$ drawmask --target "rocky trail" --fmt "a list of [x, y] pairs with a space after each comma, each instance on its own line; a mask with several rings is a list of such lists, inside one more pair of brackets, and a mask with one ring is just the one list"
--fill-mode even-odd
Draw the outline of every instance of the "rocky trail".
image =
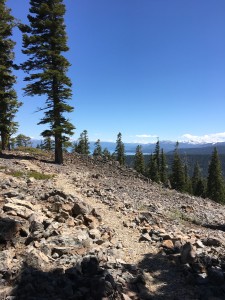
[[0, 299], [8, 300], [27, 299], [39, 300], [62, 299], [122, 299], [126, 300], [133, 299], [216, 300], [225, 299], [225, 214], [224, 207], [208, 199], [202, 199], [178, 193], [153, 183], [133, 170], [119, 165], [114, 162], [67, 154], [63, 166], [52, 164], [50, 155], [37, 155], [19, 152], [6, 153], [0, 159]]

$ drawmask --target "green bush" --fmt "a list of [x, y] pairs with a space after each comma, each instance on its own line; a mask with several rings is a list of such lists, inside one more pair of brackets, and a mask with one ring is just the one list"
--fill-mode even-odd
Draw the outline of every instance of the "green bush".
[[35, 171], [30, 171], [24, 172], [15, 170], [11, 170], [8, 174], [10, 175], [18, 178], [25, 177], [31, 178], [31, 177], [37, 180], [45, 180], [50, 179], [54, 177], [54, 175], [50, 174], [46, 174]]
[[54, 177], [54, 175], [50, 174], [45, 174], [35, 171], [29, 171], [27, 175], [28, 175], [29, 178], [32, 177], [36, 179], [37, 180], [43, 180], [50, 179]]

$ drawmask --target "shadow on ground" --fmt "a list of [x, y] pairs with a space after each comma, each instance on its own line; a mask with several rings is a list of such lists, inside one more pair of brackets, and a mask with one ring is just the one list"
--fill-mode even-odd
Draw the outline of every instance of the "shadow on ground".
[[[190, 300], [199, 299], [201, 298], [187, 297], [194, 289], [194, 287], [186, 284], [183, 271], [180, 267], [180, 265], [174, 258], [170, 260], [170, 256], [163, 253], [145, 255], [143, 259], [137, 266], [128, 264], [112, 265], [108, 264], [100, 266], [97, 258], [93, 256], [77, 257], [77, 263], [71, 268], [66, 269], [62, 268], [58, 268], [47, 272], [43, 271], [44, 264], [41, 268], [39, 262], [42, 261], [42, 256], [34, 257], [27, 255], [24, 259], [24, 263], [21, 270], [1, 272], [4, 280], [15, 287], [11, 295], [14, 296], [13, 300], [68, 300], [81, 300], [124, 299], [120, 296], [128, 291], [138, 294], [139, 299], [144, 300], [152, 299], [157, 300], [163, 299]], [[9, 218], [0, 218], [0, 250], [2, 251], [6, 249], [13, 250], [19, 239], [26, 239], [26, 235], [22, 228], [21, 223]], [[13, 263], [13, 259], [9, 264]]]
[[218, 230], [225, 231], [225, 224], [213, 224], [215, 225], [211, 224], [206, 224], [204, 225], [203, 226], [203, 227], [208, 228], [214, 230]]
[[[140, 295], [142, 299], [153, 299], [157, 300], [166, 299], [171, 299], [177, 300], [186, 299], [195, 299], [194, 296], [195, 292], [193, 288], [188, 285], [184, 276], [182, 268], [180, 266], [179, 257], [167, 255], [163, 252], [156, 254], [146, 254], [143, 259], [138, 265], [138, 266], [143, 272], [144, 277], [148, 283], [148, 288], [147, 285]], [[139, 285], [139, 286], [141, 290], [141, 285]]]
[[99, 267], [97, 259], [94, 257], [87, 257], [82, 260], [81, 264], [65, 270], [62, 268], [55, 269], [50, 272], [44, 272], [28, 265], [24, 264], [17, 281], [13, 292], [14, 300], [59, 300], [65, 299], [66, 300], [75, 300], [88, 299], [99, 300], [104, 298], [109, 299], [119, 299], [116, 290], [116, 285], [112, 276], [104, 269]]
[[[160, 253], [155, 255], [147, 254], [138, 266], [126, 264], [120, 265], [121, 271], [120, 279], [116, 276], [110, 275], [112, 266], [106, 265], [100, 268], [97, 258], [93, 256], [86, 256], [78, 263], [71, 268], [65, 269], [60, 267], [49, 272], [45, 272], [26, 263], [25, 262], [14, 284], [14, 289], [11, 294], [14, 300], [95, 300], [123, 300], [136, 299], [143, 300], [206, 300], [213, 299], [220, 300], [225, 299], [224, 279], [219, 283], [218, 271], [216, 270], [207, 278], [204, 279], [199, 277], [198, 273], [193, 271], [194, 266], [192, 266], [192, 270], [175, 262], [170, 260], [164, 255]], [[114, 266], [114, 272], [118, 267]]]
[[20, 223], [12, 219], [8, 218], [0, 218], [0, 250], [2, 250], [5, 248], [14, 244], [14, 241], [16, 237], [16, 235], [20, 229]]
[[46, 163], [54, 164], [56, 162], [52, 159], [54, 158], [48, 159], [45, 158], [41, 155], [37, 155], [37, 154], [34, 156], [26, 154], [28, 155], [22, 155], [18, 154], [15, 150], [14, 153], [7, 152], [7, 153], [0, 152], [0, 158], [9, 159], [26, 160], [37, 160]]

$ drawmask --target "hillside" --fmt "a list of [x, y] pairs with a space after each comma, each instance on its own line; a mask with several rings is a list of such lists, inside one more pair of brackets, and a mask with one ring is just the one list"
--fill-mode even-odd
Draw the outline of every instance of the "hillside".
[[[225, 143], [223, 142], [219, 143], [211, 144], [207, 144], [198, 146], [196, 145], [195, 147], [191, 148], [183, 147], [182, 144], [178, 152], [182, 155], [211, 155], [215, 147], [217, 148], [219, 154], [224, 154], [225, 152]], [[172, 155], [173, 155], [173, 151], [170, 151], [166, 153]]]
[[[202, 175], [205, 179], [208, 175], [208, 169], [212, 154], [182, 154], [181, 152], [180, 156], [182, 161], [188, 166], [188, 170], [189, 176], [193, 175], [194, 168], [196, 163], [198, 163], [200, 167]], [[173, 164], [174, 155], [172, 154], [166, 154], [166, 158], [168, 167], [169, 174], [171, 172], [172, 162]], [[219, 156], [223, 175], [225, 176], [225, 154], [220, 154]], [[131, 167], [133, 166], [134, 160], [134, 155], [127, 155], [126, 158], [126, 164]], [[150, 156], [148, 155], [144, 155], [145, 165], [148, 166], [150, 158]]]
[[[148, 180], [127, 167], [121, 167], [117, 163], [69, 154], [65, 158], [65, 164], [61, 166], [52, 163], [52, 158], [47, 155], [39, 156], [16, 151], [11, 154], [6, 152], [0, 159], [0, 266], [0, 299], [27, 300], [78, 299], [183, 299], [190, 300], [199, 299], [214, 300], [225, 299], [225, 239], [224, 226], [225, 214], [224, 207], [210, 200], [198, 198], [168, 190]], [[49, 176], [44, 179], [44, 174]]]

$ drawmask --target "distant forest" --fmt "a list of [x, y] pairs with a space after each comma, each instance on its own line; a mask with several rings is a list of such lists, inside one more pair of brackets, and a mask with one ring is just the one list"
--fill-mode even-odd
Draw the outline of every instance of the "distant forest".
[[[188, 176], [192, 176], [194, 169], [196, 163], [198, 162], [203, 177], [207, 177], [208, 175], [208, 169], [212, 154], [180, 154], [180, 159], [181, 157], [182, 162], [186, 164], [188, 168]], [[165, 154], [167, 162], [169, 174], [171, 171], [171, 169], [173, 161], [173, 154], [171, 151], [170, 154]], [[134, 159], [135, 155], [127, 155], [126, 158], [126, 163], [129, 167], [133, 167], [134, 165]], [[219, 154], [223, 175], [225, 178], [225, 154]], [[150, 159], [150, 155], [144, 155], [144, 160], [146, 165], [149, 163]]]

